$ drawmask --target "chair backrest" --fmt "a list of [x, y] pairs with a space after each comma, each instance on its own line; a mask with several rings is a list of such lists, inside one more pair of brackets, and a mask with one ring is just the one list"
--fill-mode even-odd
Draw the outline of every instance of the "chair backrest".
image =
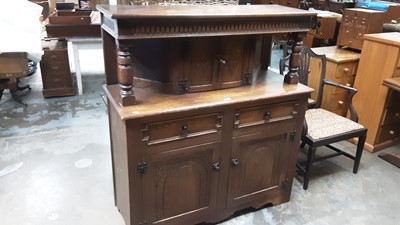
[[317, 97], [318, 98], [314, 99], [316, 103], [315, 107], [318, 108], [321, 106], [323, 90], [323, 80], [325, 79], [326, 71], [326, 66], [327, 60], [325, 54], [319, 55], [321, 54], [317, 54], [308, 47], [307, 46], [303, 46], [300, 56], [300, 63], [298, 72], [299, 76], [299, 82], [305, 85], [308, 85], [309, 78], [310, 68], [311, 63], [315, 63], [320, 67], [319, 69], [320, 73], [319, 78], [320, 82], [319, 83], [318, 90], [314, 90], [317, 92]]
[[[310, 69], [310, 64], [318, 65], [320, 73], [318, 78], [319, 82], [318, 90], [314, 90], [317, 92], [317, 98], [313, 100], [315, 100], [315, 107], [319, 108], [321, 106], [323, 89], [323, 81], [325, 78], [326, 70], [326, 66], [327, 60], [325, 55], [317, 54], [308, 47], [303, 45], [302, 49], [300, 53], [300, 63], [298, 71], [299, 78], [299, 82], [305, 85], [308, 85]], [[288, 66], [288, 62], [291, 56], [289, 55], [280, 59], [279, 66], [280, 75], [284, 75], [285, 68], [289, 67]]]

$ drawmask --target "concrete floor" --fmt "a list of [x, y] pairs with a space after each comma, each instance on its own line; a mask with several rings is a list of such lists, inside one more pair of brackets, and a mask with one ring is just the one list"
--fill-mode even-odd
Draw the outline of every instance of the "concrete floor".
[[[101, 52], [81, 52], [88, 55], [90, 60], [82, 62], [84, 95], [79, 96], [44, 99], [41, 92], [41, 84], [40, 71], [26, 80], [32, 87], [32, 92], [22, 98], [29, 105], [24, 107], [16, 103], [7, 92], [0, 102], [0, 225], [124, 225], [124, 221], [114, 205], [107, 112], [100, 96], [104, 82], [101, 57]], [[300, 224], [317, 225], [327, 224], [331, 225], [340, 224], [355, 225], [366, 224], [394, 225], [400, 222], [400, 169], [380, 159], [374, 154], [364, 151], [358, 175], [352, 173], [352, 161], [344, 157], [338, 157], [316, 164], [316, 170], [311, 179], [309, 189], [305, 192], [298, 180], [294, 181], [291, 199], [288, 203], [266, 208], [250, 213], [242, 215], [221, 223], [227, 225], [253, 224], [257, 225], [272, 224], [296, 225]], [[338, 143], [354, 153], [355, 146], [347, 142]], [[400, 145], [383, 150], [383, 152], [400, 152]]]

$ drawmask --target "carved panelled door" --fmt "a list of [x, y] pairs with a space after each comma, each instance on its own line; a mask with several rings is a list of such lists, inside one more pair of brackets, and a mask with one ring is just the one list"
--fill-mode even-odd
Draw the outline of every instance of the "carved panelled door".
[[216, 207], [216, 194], [219, 175], [220, 142], [213, 142], [180, 149], [176, 149], [153, 155], [146, 159], [147, 165], [147, 170], [145, 175], [143, 175], [144, 186], [143, 188], [144, 194], [143, 198], [145, 219], [149, 224], [183, 224], [192, 218], [209, 214], [215, 211]]
[[219, 51], [216, 57], [217, 65], [217, 71], [218, 83], [220, 86], [220, 88], [227, 88], [241, 86], [243, 74], [247, 73], [248, 65], [248, 53], [249, 49], [246, 45], [246, 40], [250, 37], [244, 36], [230, 36], [228, 37], [220, 37]]
[[211, 90], [215, 89], [217, 84], [215, 74], [215, 57], [217, 49], [218, 43], [218, 39], [214, 37], [203, 37], [199, 38], [197, 37], [195, 38], [189, 38], [185, 40], [185, 44], [183, 56], [184, 63], [183, 64], [183, 75], [184, 79], [188, 81], [188, 92], [194, 92]]
[[228, 197], [227, 203], [229, 208], [254, 201], [258, 199], [270, 199], [278, 195], [282, 184], [285, 180], [287, 162], [285, 162], [288, 152], [290, 144], [290, 129], [280, 129], [280, 132], [270, 129], [266, 129], [265, 132], [255, 133], [255, 134], [234, 138], [233, 142], [231, 160], [231, 165], [229, 178]]

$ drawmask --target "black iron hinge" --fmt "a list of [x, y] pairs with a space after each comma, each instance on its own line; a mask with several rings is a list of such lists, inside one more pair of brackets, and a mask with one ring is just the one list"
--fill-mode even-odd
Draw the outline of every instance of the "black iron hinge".
[[250, 86], [252, 83], [252, 73], [245, 73], [242, 77], [242, 85], [246, 86]]
[[142, 176], [146, 174], [147, 168], [147, 163], [145, 162], [141, 163], [138, 163], [137, 167], [137, 171], [140, 176]]
[[189, 83], [187, 79], [183, 79], [181, 80], [180, 80], [178, 85], [179, 91], [178, 89], [180, 95], [181, 94], [182, 94], [187, 92], [188, 90]]
[[295, 136], [297, 132], [298, 131], [294, 130], [290, 133], [290, 137], [291, 141], [294, 141]]

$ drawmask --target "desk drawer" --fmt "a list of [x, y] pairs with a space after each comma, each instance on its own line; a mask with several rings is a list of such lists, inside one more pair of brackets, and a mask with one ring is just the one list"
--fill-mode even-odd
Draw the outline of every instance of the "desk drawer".
[[201, 116], [189, 117], [180, 119], [146, 124], [142, 126], [142, 141], [146, 142], [148, 146], [149, 145], [157, 144], [197, 137], [205, 135], [217, 133], [222, 130], [223, 117], [220, 113], [215, 113]]
[[66, 74], [63, 76], [47, 76], [43, 82], [43, 86], [45, 89], [50, 88], [58, 88], [69, 87], [73, 87], [72, 79], [70, 74]]
[[61, 50], [57, 51], [45, 51], [43, 56], [42, 60], [48, 62], [66, 63], [70, 63], [68, 61], [68, 54], [66, 50]]
[[233, 128], [237, 129], [256, 126], [258, 125], [262, 125], [278, 121], [293, 119], [297, 113], [297, 108], [300, 104], [296, 101], [289, 102], [267, 105], [258, 107], [246, 108], [240, 109], [235, 112], [235, 119], [234, 123], [235, 127]]
[[385, 125], [395, 123], [400, 123], [400, 109], [398, 108], [390, 108], [386, 110], [385, 111], [384, 116], [382, 121], [382, 125]]
[[68, 64], [64, 63], [52, 63], [42, 62], [41, 65], [41, 71], [43, 76], [43, 73], [46, 77], [48, 76], [52, 76], [62, 74], [68, 74], [70, 73], [70, 69]]
[[391, 124], [383, 126], [379, 129], [378, 133], [378, 137], [376, 142], [379, 143], [390, 140], [395, 138], [400, 137], [400, 123], [393, 123], [395, 124]]
[[338, 78], [342, 77], [355, 76], [356, 74], [358, 62], [351, 62], [349, 63], [342, 63], [338, 65], [336, 71], [336, 75], [334, 75]]

